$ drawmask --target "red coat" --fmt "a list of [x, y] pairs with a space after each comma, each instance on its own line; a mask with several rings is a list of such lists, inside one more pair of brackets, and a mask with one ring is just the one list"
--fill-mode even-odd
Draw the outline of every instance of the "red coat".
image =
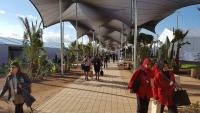
[[[147, 98], [151, 98], [153, 96], [152, 92], [152, 88], [150, 84], [152, 76], [152, 71], [149, 69], [144, 68], [144, 65], [147, 63], [151, 63], [149, 62], [145, 62], [145, 60], [141, 69], [138, 69], [134, 72], [129, 82], [128, 87], [130, 90], [132, 87], [132, 85], [136, 77], [139, 76], [140, 80], [140, 84], [141, 83], [139, 88], [137, 92], [136, 91], [136, 95], [142, 98], [144, 98], [146, 96]], [[140, 75], [141, 70], [142, 69], [145, 71], [146, 75], [147, 76], [145, 76], [141, 74]]]
[[[157, 73], [154, 78], [153, 83], [153, 93], [154, 99], [158, 100], [162, 105], [172, 105], [173, 103], [172, 97], [174, 89], [175, 84], [175, 80], [174, 75], [172, 72], [169, 72], [169, 80], [166, 80], [160, 72], [157, 72]], [[171, 85], [170, 86], [170, 81], [173, 81], [173, 84]]]
[[159, 72], [159, 69], [157, 64], [154, 64], [152, 68], [153, 77], [152, 78]]

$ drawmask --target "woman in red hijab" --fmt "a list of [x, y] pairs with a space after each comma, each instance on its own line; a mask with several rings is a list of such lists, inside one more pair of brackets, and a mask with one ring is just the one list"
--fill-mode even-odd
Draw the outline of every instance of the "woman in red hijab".
[[149, 101], [150, 99], [153, 95], [152, 96], [151, 80], [153, 74], [152, 73], [150, 65], [151, 64], [150, 59], [146, 58], [143, 62], [142, 66], [134, 72], [132, 76], [128, 85], [128, 88], [131, 89], [134, 87], [134, 83], [137, 78], [139, 79], [139, 88], [135, 91], [137, 98], [137, 113], [147, 113], [148, 111]]
[[155, 103], [158, 103], [158, 101], [161, 105], [161, 109], [160, 113], [163, 113], [164, 109], [165, 106], [169, 107], [168, 108], [169, 113], [178, 113], [177, 108], [177, 106], [173, 104], [173, 100], [172, 98], [174, 97], [172, 97], [175, 86], [175, 79], [174, 74], [170, 71], [169, 70], [168, 63], [165, 61], [158, 64], [160, 65], [159, 68], [160, 70], [155, 72], [155, 76], [153, 82], [153, 96], [155, 100]]

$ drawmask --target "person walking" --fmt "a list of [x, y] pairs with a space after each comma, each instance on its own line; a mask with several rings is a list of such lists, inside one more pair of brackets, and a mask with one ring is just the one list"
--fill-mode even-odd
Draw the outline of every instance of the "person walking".
[[167, 61], [162, 61], [164, 62], [161, 62], [159, 66], [157, 67], [159, 67], [159, 71], [156, 72], [156, 75], [154, 75], [153, 84], [153, 93], [154, 103], [156, 104], [160, 103], [161, 104], [161, 108], [160, 113], [163, 113], [165, 105], [166, 107], [167, 105], [169, 113], [178, 113], [177, 107], [173, 102], [173, 93], [175, 86], [175, 78], [173, 72], [169, 71], [169, 67]]
[[108, 60], [107, 56], [105, 55], [103, 60], [104, 62], [104, 68], [107, 68], [107, 64]]
[[100, 60], [99, 55], [96, 55], [96, 56], [93, 61], [94, 69], [96, 77], [96, 80], [99, 80], [100, 73], [100, 69], [102, 64], [101, 59]]
[[1, 93], [0, 92], [0, 97], [3, 97], [6, 92], [8, 91], [8, 100], [14, 101], [13, 102], [15, 106], [15, 113], [24, 113], [23, 109], [23, 105], [25, 102], [27, 106], [30, 107], [35, 100], [35, 98], [30, 95], [31, 89], [31, 82], [29, 78], [26, 74], [21, 72], [21, 69], [18, 63], [19, 62], [15, 62], [11, 63], [10, 71], [6, 79], [5, 86], [4, 84], [3, 89]]
[[[130, 89], [134, 89], [134, 93], [136, 93], [137, 101], [137, 113], [147, 113], [148, 111], [149, 102], [151, 97], [153, 96], [152, 91], [151, 82], [152, 74], [151, 67], [151, 63], [150, 59], [146, 58], [145, 58], [141, 67], [134, 72], [129, 82], [128, 87]], [[139, 82], [136, 82], [137, 81]], [[135, 84], [136, 83], [138, 84]]]
[[91, 58], [92, 57], [88, 56], [84, 58], [84, 70], [85, 80], [89, 81], [88, 80], [88, 76], [91, 66]]

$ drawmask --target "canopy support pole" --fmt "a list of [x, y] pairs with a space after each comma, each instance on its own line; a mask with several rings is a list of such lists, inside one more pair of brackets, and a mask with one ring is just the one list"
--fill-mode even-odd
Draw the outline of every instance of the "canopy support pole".
[[126, 38], [128, 37], [126, 36], [125, 36], [125, 61], [127, 58], [127, 42], [126, 44], [127, 40]]
[[93, 46], [93, 58], [94, 56], [94, 48], [95, 50], [94, 45], [95, 45], [94, 42], [94, 31], [92, 32], [93, 34], [93, 41], [91, 42], [93, 42], [92, 46], [93, 44], [92, 48]]
[[76, 42], [76, 46], [77, 50], [76, 48], [77, 54], [77, 60], [76, 58], [77, 61], [77, 65], [78, 63], [78, 20], [77, 7], [78, 3], [77, 5], [77, 0], [76, 2], [76, 37], [77, 35]]
[[82, 50], [83, 54], [82, 52], [83, 55], [81, 56], [84, 56], [84, 49], [83, 40], [83, 36], [82, 38]]
[[[133, 4], [134, 6], [133, 0], [131, 0], [131, 39], [133, 35], [134, 37], [134, 33], [133, 24], [134, 24], [133, 19], [134, 18], [133, 11]], [[134, 61], [134, 46], [132, 44], [132, 48], [131, 57], [133, 63]]]
[[135, 18], [135, 26], [134, 39], [134, 71], [137, 67], [137, 0], [134, 0], [134, 4]]
[[96, 54], [95, 55], [99, 54], [98, 53], [98, 42], [97, 39], [95, 44], [96, 46]]
[[124, 27], [124, 22], [122, 28], [122, 32], [124, 43], [124, 47], [125, 51], [124, 56], [124, 60], [126, 60], [126, 36], [124, 36], [124, 32], [125, 28]]
[[121, 61], [122, 59], [122, 54], [123, 50], [122, 45], [122, 31], [121, 29], [120, 36], [121, 48], [120, 55]]
[[64, 60], [65, 55], [64, 48], [65, 50], [64, 41], [64, 22], [62, 22], [62, 28], [63, 26], [62, 33], [62, 40], [63, 44], [62, 42], [63, 54], [63, 72], [64, 74], [64, 70], [66, 66], [65, 65], [65, 58]]
[[134, 60], [133, 54], [134, 52], [134, 46], [133, 45], [131, 46], [132, 52], [132, 56], [131, 54], [132, 60], [133, 62]]
[[63, 22], [62, 17], [62, 0], [59, 0], [59, 5], [60, 19], [60, 30], [61, 44], [61, 75], [63, 76], [64, 75], [64, 71], [63, 62], [64, 61], [63, 58], [63, 27], [62, 20]]

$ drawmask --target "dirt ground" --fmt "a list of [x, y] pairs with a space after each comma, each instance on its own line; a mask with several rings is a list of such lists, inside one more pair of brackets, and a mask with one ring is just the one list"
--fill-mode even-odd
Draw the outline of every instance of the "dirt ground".
[[[43, 80], [39, 81], [34, 81], [32, 84], [32, 92], [31, 94], [36, 98], [36, 102], [34, 102], [33, 107], [33, 109], [38, 107], [39, 106], [44, 102], [57, 93], [63, 89], [65, 85], [79, 78], [82, 74], [81, 70], [77, 69], [72, 69], [70, 72], [66, 73], [64, 77], [62, 77], [59, 75], [53, 75], [48, 77]], [[0, 100], [0, 113], [8, 113], [12, 112], [10, 110], [12, 109], [13, 112], [14, 107], [12, 103], [11, 102], [7, 103], [4, 101]], [[1, 89], [4, 83], [5, 79], [6, 78], [1, 78], [0, 81], [0, 89]], [[25, 111], [28, 111], [28, 109], [24, 106]]]

